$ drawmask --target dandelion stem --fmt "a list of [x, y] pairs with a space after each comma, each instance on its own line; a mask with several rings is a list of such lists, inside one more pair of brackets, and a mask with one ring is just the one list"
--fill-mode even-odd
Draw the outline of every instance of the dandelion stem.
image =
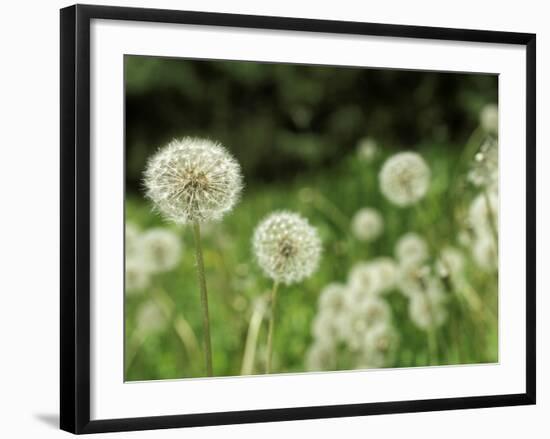
[[197, 358], [200, 350], [194, 333], [191, 327], [183, 315], [177, 313], [176, 306], [172, 299], [163, 288], [157, 288], [153, 290], [153, 296], [159, 307], [163, 312], [167, 319], [171, 321], [173, 325], [173, 328], [187, 352], [189, 358]]
[[487, 211], [490, 229], [494, 240], [495, 248], [498, 248], [498, 232], [496, 226], [496, 219], [493, 211], [491, 207], [491, 204], [489, 196], [487, 190], [484, 190], [483, 193]]
[[339, 227], [345, 236], [349, 236], [349, 220], [336, 205], [331, 202], [331, 201], [321, 194], [316, 192], [313, 199], [314, 203], [314, 207], [318, 209], [322, 213], [328, 217], [337, 227]]
[[274, 327], [276, 311], [276, 302], [277, 298], [278, 282], [274, 281], [271, 293], [271, 314], [269, 324], [267, 346], [266, 372], [266, 374], [271, 372], [272, 353], [273, 347], [273, 341]]
[[126, 379], [128, 379], [128, 373], [140, 349], [145, 338], [143, 334], [134, 331], [131, 338], [127, 342], [126, 356], [125, 363], [125, 367]]
[[203, 258], [200, 234], [200, 225], [198, 221], [194, 221], [193, 226], [195, 245], [198, 280], [199, 281], [203, 324], [203, 338], [205, 358], [206, 370], [208, 376], [213, 376], [211, 343], [210, 330], [210, 324], [208, 306], [208, 299]]
[[250, 320], [245, 345], [241, 370], [241, 375], [249, 375], [253, 373], [254, 369], [254, 362], [257, 345], [257, 342], [266, 307], [262, 299], [262, 303], [256, 303], [253, 310]]

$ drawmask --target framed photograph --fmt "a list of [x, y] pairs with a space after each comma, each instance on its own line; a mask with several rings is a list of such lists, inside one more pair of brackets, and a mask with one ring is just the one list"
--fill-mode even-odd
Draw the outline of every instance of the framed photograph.
[[535, 404], [535, 38], [533, 34], [274, 17], [77, 5], [61, 10], [61, 428], [74, 433], [86, 433]]

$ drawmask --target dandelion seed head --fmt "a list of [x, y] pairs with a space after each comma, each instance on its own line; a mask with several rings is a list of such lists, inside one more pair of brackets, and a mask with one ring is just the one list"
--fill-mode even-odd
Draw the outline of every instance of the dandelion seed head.
[[141, 238], [141, 245], [144, 259], [151, 272], [163, 272], [171, 270], [178, 264], [181, 254], [181, 244], [178, 235], [168, 230], [161, 228], [154, 228], [146, 231]]
[[472, 236], [471, 232], [472, 231], [467, 228], [463, 228], [458, 232], [457, 237], [457, 242], [463, 247], [469, 247], [472, 243]]
[[434, 276], [429, 265], [420, 265], [404, 263], [399, 266], [398, 287], [403, 295], [409, 298], [417, 294], [422, 293], [428, 290], [430, 283], [433, 283]]
[[381, 192], [389, 201], [398, 206], [403, 207], [409, 206], [417, 202], [425, 196], [429, 187], [431, 173], [430, 169], [422, 157], [418, 154], [414, 152], [401, 152], [387, 159], [382, 168], [379, 175], [379, 181]]
[[424, 238], [413, 232], [408, 232], [400, 237], [395, 246], [395, 256], [401, 265], [420, 265], [426, 261], [429, 255], [428, 246]]
[[180, 224], [218, 220], [233, 208], [239, 197], [243, 186], [240, 165], [221, 144], [205, 139], [186, 137], [181, 139], [173, 140], [149, 159], [144, 175], [144, 182], [146, 189], [146, 196], [151, 200], [158, 211], [167, 219]]
[[321, 242], [316, 229], [310, 225], [306, 219], [295, 213], [284, 211], [271, 213], [256, 227], [253, 238], [253, 250], [259, 265], [266, 275], [275, 281], [288, 285], [299, 282], [313, 274], [318, 267], [321, 254]]
[[464, 267], [464, 256], [461, 251], [454, 247], [450, 246], [445, 246], [441, 251], [438, 259], [436, 263], [437, 269], [440, 276], [445, 277], [449, 276], [456, 279], [462, 275]]
[[162, 330], [166, 324], [166, 318], [157, 304], [152, 301], [146, 301], [138, 310], [136, 316], [136, 327], [139, 332], [146, 333], [156, 332]]
[[378, 278], [378, 286], [381, 292], [386, 292], [390, 290], [395, 287], [398, 276], [398, 266], [392, 258], [388, 257], [378, 257], [371, 261], [371, 265], [377, 274]]
[[358, 142], [357, 149], [357, 154], [359, 159], [364, 162], [369, 163], [374, 160], [378, 153], [378, 146], [375, 140], [371, 138], [367, 137], [362, 139]]
[[309, 371], [320, 371], [333, 369], [336, 365], [336, 350], [332, 344], [317, 340], [309, 348], [306, 354], [306, 366]]
[[375, 351], [386, 354], [389, 351], [396, 340], [396, 334], [394, 328], [387, 322], [380, 324], [375, 326], [370, 330], [365, 338], [365, 349], [368, 351]]
[[482, 145], [479, 152], [475, 156], [470, 170], [468, 174], [468, 179], [474, 186], [481, 187], [488, 187], [496, 185], [498, 181], [498, 144], [495, 139], [487, 139]]
[[312, 322], [311, 329], [311, 333], [316, 340], [323, 340], [326, 342], [333, 341], [338, 336], [339, 330], [339, 317], [330, 309], [321, 309], [319, 313], [317, 313]]
[[490, 191], [486, 193], [481, 193], [476, 196], [471, 203], [469, 209], [468, 221], [474, 230], [477, 237], [492, 233], [491, 230], [493, 226], [498, 231], [498, 196], [496, 191]]
[[146, 265], [138, 258], [133, 257], [126, 260], [125, 267], [125, 291], [129, 294], [136, 294], [144, 291], [150, 285], [150, 273]]
[[140, 250], [139, 246], [140, 242], [140, 232], [138, 228], [134, 223], [129, 222], [125, 224], [125, 256], [127, 260], [132, 259], [138, 257]]
[[352, 303], [362, 300], [362, 298], [367, 298], [378, 293], [380, 286], [380, 278], [375, 267], [370, 262], [359, 262], [352, 267], [348, 275], [348, 284], [351, 290], [348, 295], [349, 299]]
[[359, 365], [363, 368], [375, 368], [387, 366], [392, 359], [392, 355], [395, 351], [398, 341], [398, 337], [396, 331], [390, 323], [386, 322], [372, 327], [366, 334], [363, 342]]
[[472, 255], [475, 262], [483, 269], [489, 271], [495, 271], [498, 267], [498, 252], [494, 242], [494, 240], [490, 233], [477, 237], [472, 246]]
[[352, 307], [350, 307], [346, 318], [341, 320], [340, 325], [340, 332], [342, 337], [353, 351], [361, 348], [367, 333], [370, 329], [380, 324], [384, 324], [388, 322], [391, 316], [391, 312], [386, 302], [376, 297], [372, 297], [368, 299], [356, 304]]
[[414, 324], [421, 329], [427, 330], [431, 328], [435, 328], [440, 326], [447, 320], [447, 312], [441, 300], [436, 300], [428, 294], [418, 294], [413, 296], [409, 302], [409, 316]]
[[336, 283], [331, 283], [324, 287], [320, 294], [319, 301], [319, 307], [321, 310], [325, 310], [335, 314], [339, 314], [345, 309], [346, 303], [346, 297], [348, 290], [346, 286], [342, 284]]
[[486, 104], [482, 109], [480, 113], [480, 124], [484, 131], [491, 133], [498, 133], [498, 106], [495, 104]]
[[382, 233], [384, 224], [382, 215], [375, 208], [362, 208], [353, 216], [351, 224], [352, 231], [356, 238], [362, 241], [372, 241], [378, 238]]

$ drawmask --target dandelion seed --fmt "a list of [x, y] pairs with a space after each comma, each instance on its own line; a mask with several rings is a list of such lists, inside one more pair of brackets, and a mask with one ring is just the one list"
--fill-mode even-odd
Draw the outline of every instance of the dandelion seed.
[[145, 171], [144, 182], [147, 189], [147, 196], [154, 204], [158, 211], [168, 219], [180, 224], [217, 220], [232, 209], [239, 197], [242, 189], [242, 178], [239, 164], [221, 144], [205, 139], [186, 137], [178, 140], [174, 140], [160, 150], [149, 160]]
[[321, 253], [321, 242], [316, 229], [310, 225], [306, 219], [295, 213], [283, 211], [272, 213], [262, 221], [255, 230], [253, 240], [253, 249], [259, 265], [265, 274], [276, 282], [288, 285], [299, 282], [313, 274], [318, 267]]
[[383, 230], [383, 219], [379, 211], [373, 208], [362, 208], [353, 216], [351, 224], [352, 231], [356, 238], [362, 241], [370, 242], [378, 238], [381, 234]]
[[181, 252], [181, 244], [178, 236], [174, 233], [168, 230], [160, 228], [153, 228], [145, 232], [141, 239], [141, 245], [143, 253], [143, 257], [147, 264], [151, 272], [164, 272], [172, 269], [179, 263]]
[[389, 201], [398, 206], [403, 207], [409, 206], [416, 203], [426, 195], [429, 187], [431, 173], [429, 168], [425, 161], [419, 154], [412, 152], [401, 152], [387, 159], [382, 168], [379, 175], [379, 181], [381, 192]]
[[488, 104], [481, 109], [480, 116], [480, 125], [486, 132], [491, 133], [498, 133], [498, 106], [495, 104]]
[[427, 260], [429, 255], [428, 250], [428, 246], [424, 238], [423, 238], [418, 234], [411, 232], [401, 236], [395, 246], [395, 255], [400, 264], [411, 265], [419, 265], [423, 263]]

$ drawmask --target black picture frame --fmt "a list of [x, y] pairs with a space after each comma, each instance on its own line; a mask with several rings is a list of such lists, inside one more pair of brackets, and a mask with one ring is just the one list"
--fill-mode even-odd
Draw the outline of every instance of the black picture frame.
[[[60, 427], [75, 434], [291, 420], [460, 409], [536, 404], [535, 302], [536, 214], [535, 160], [536, 128], [536, 34], [337, 21], [136, 8], [76, 5], [60, 10], [61, 146], [60, 162], [61, 168], [61, 240], [60, 305], [61, 309], [60, 384]], [[510, 44], [526, 46], [526, 145], [527, 149], [526, 238], [526, 377], [526, 392], [516, 394], [307, 407], [215, 413], [188, 414], [120, 419], [90, 420], [90, 141], [90, 22], [94, 19], [121, 20], [315, 32]]]

